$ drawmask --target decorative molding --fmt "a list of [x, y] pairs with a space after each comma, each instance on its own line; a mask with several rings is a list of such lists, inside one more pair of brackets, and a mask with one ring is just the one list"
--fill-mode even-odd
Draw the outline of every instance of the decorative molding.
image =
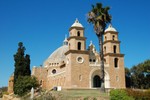
[[66, 52], [65, 55], [69, 55], [67, 54], [72, 53], [83, 54], [89, 54], [89, 51], [76, 50], [70, 50]]
[[103, 55], [106, 56], [111, 56], [120, 57], [124, 57], [124, 54], [112, 53], [107, 53]]
[[67, 39], [68, 41], [73, 38], [74, 39], [75, 38], [77, 40], [86, 40], [86, 37], [75, 36], [71, 36]]
[[113, 40], [107, 40], [103, 42], [105, 44], [109, 42], [114, 43], [121, 43], [121, 41]]

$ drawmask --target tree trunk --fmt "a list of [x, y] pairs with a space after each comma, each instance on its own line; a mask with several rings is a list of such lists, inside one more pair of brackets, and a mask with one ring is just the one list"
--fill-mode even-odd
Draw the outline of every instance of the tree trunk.
[[105, 92], [105, 85], [104, 76], [105, 78], [104, 69], [104, 60], [103, 47], [103, 35], [101, 32], [98, 36], [99, 43], [100, 51], [99, 56], [100, 54], [100, 66], [101, 72], [100, 70], [101, 84], [101, 91], [104, 92]]

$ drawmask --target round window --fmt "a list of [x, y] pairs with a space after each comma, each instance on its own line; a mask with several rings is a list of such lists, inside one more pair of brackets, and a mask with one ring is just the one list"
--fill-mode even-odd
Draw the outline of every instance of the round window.
[[52, 72], [54, 75], [56, 73], [56, 69], [53, 69]]
[[84, 59], [81, 57], [77, 57], [77, 62], [79, 63], [83, 63]]

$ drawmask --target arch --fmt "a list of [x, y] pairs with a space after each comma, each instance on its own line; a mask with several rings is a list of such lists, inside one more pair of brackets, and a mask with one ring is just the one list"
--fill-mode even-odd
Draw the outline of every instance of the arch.
[[105, 36], [105, 42], [107, 40], [107, 36]]
[[115, 35], [113, 35], [112, 38], [112, 40], [115, 40]]
[[93, 87], [101, 87], [101, 80], [99, 76], [97, 75], [96, 74], [93, 78]]
[[78, 31], [77, 34], [77, 36], [80, 36], [80, 31]]
[[114, 53], [116, 53], [117, 46], [115, 45], [114, 44], [113, 49]]
[[70, 48], [70, 42], [69, 44], [69, 50]]
[[[94, 85], [93, 83], [94, 79], [93, 81], [95, 75], [96, 77], [96, 75], [100, 76], [100, 69], [99, 68], [95, 68], [93, 69], [92, 69], [89, 75], [89, 87], [92, 88], [93, 88], [93, 84]], [[105, 88], [110, 88], [110, 79], [109, 74], [105, 69], [104, 73], [105, 71]]]
[[78, 50], [81, 50], [81, 42], [78, 42], [77, 46]]
[[118, 66], [118, 58], [115, 58], [114, 61], [114, 67], [117, 68]]
[[106, 45], [104, 48], [104, 55], [106, 52]]
[[95, 58], [94, 60], [93, 58], [93, 62], [96, 62]]
[[92, 59], [89, 59], [90, 62], [92, 62]]

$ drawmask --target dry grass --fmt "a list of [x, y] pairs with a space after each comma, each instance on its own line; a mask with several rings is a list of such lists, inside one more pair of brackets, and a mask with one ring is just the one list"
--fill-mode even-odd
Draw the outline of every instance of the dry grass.
[[51, 94], [55, 96], [57, 100], [109, 100], [109, 96], [108, 93], [101, 93], [100, 90], [89, 90], [81, 89], [83, 90], [79, 89], [73, 89], [75, 90], [71, 89], [73, 90], [66, 90], [58, 91], [54, 91], [50, 92], [53, 93]]

